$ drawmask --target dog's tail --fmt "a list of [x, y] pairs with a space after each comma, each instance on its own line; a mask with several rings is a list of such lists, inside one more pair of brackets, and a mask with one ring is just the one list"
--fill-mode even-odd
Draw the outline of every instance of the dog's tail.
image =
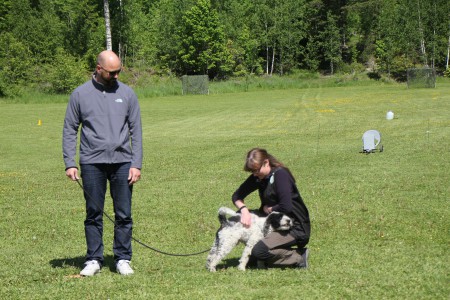
[[233, 216], [237, 216], [238, 214], [233, 210], [227, 207], [220, 207], [218, 211], [218, 216], [220, 224], [223, 226], [227, 225], [229, 223], [227, 218], [226, 216], [228, 215]]

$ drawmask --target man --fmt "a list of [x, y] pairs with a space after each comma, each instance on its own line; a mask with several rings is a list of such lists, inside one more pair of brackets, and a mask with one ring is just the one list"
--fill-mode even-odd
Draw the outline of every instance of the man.
[[143, 154], [142, 147], [142, 133], [140, 109], [136, 94], [130, 87], [117, 80], [122, 66], [119, 58], [113, 51], [103, 51], [98, 56], [96, 68], [91, 80], [76, 88], [70, 97], [64, 121], [63, 136], [63, 154], [66, 170], [66, 175], [72, 180], [79, 180], [77, 165], [75, 161], [78, 129], [81, 124], [79, 160], [86, 204], [86, 218], [84, 222], [87, 250], [85, 266], [79, 275], [86, 276], [93, 276], [99, 272], [103, 263], [103, 218], [102, 214], [107, 186], [107, 180], [110, 184], [110, 193], [113, 200], [115, 219], [113, 249], [117, 272], [123, 275], [129, 275], [133, 273], [130, 263], [132, 254], [131, 239], [132, 231], [131, 201], [133, 184], [140, 180]]

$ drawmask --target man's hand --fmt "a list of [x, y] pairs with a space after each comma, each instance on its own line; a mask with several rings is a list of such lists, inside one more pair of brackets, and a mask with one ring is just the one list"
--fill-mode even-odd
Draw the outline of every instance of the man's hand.
[[129, 171], [129, 178], [128, 176], [129, 185], [134, 185], [132, 184], [136, 183], [139, 179], [140, 181], [141, 173], [140, 169], [131, 167]]
[[66, 176], [70, 179], [74, 181], [78, 180], [80, 179], [78, 175], [78, 169], [74, 167], [70, 168], [69, 167], [66, 171]]

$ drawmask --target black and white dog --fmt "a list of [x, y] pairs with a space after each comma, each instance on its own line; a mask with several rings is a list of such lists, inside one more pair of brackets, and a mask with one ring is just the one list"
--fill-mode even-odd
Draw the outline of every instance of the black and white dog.
[[[221, 260], [232, 251], [233, 248], [240, 242], [245, 244], [245, 248], [239, 261], [238, 269], [244, 271], [249, 260], [252, 250], [256, 243], [269, 233], [273, 231], [278, 231], [289, 230], [293, 224], [293, 220], [286, 215], [275, 211], [266, 217], [260, 217], [251, 212], [252, 218], [252, 225], [248, 228], [244, 227], [240, 222], [240, 214], [229, 208], [225, 207], [221, 207], [218, 212], [218, 216], [221, 226], [217, 232], [215, 240], [207, 258], [206, 267], [209, 271], [216, 272], [216, 267]], [[229, 214], [229, 218], [225, 217]]]

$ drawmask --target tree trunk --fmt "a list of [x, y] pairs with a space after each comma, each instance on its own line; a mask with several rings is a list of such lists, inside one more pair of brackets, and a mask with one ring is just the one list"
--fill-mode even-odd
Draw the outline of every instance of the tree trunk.
[[449, 37], [447, 51], [446, 65], [446, 69], [450, 68], [449, 67], [450, 51], [450, 34]]
[[268, 26], [266, 21], [265, 25], [266, 41], [266, 75], [270, 74], [269, 73], [269, 48], [268, 44], [269, 46], [268, 39]]
[[106, 32], [106, 49], [108, 50], [112, 50], [112, 40], [110, 22], [109, 3], [109, 1], [108, 0], [104, 0], [104, 13]]
[[270, 76], [272, 76], [274, 68], [275, 54], [275, 46], [273, 47], [272, 56], [271, 69]]
[[283, 55], [283, 50], [281, 46], [280, 47], [280, 55], [279, 53], [280, 61], [279, 65], [280, 69], [280, 74], [282, 77], [284, 73], [283, 62], [284, 64]]
[[120, 16], [120, 22], [119, 39], [119, 46], [118, 51], [119, 57], [122, 61], [123, 63], [125, 55], [122, 42], [122, 34], [123, 28], [122, 30], [122, 25], [124, 21], [123, 14], [123, 5], [122, 0], [119, 0]]
[[424, 37], [424, 31], [422, 27], [420, 9], [420, 0], [417, 1], [418, 7], [418, 18], [420, 37], [420, 45], [421, 53], [422, 53], [425, 65], [426, 66], [428, 66], [428, 62], [426, 54], [425, 40]]

